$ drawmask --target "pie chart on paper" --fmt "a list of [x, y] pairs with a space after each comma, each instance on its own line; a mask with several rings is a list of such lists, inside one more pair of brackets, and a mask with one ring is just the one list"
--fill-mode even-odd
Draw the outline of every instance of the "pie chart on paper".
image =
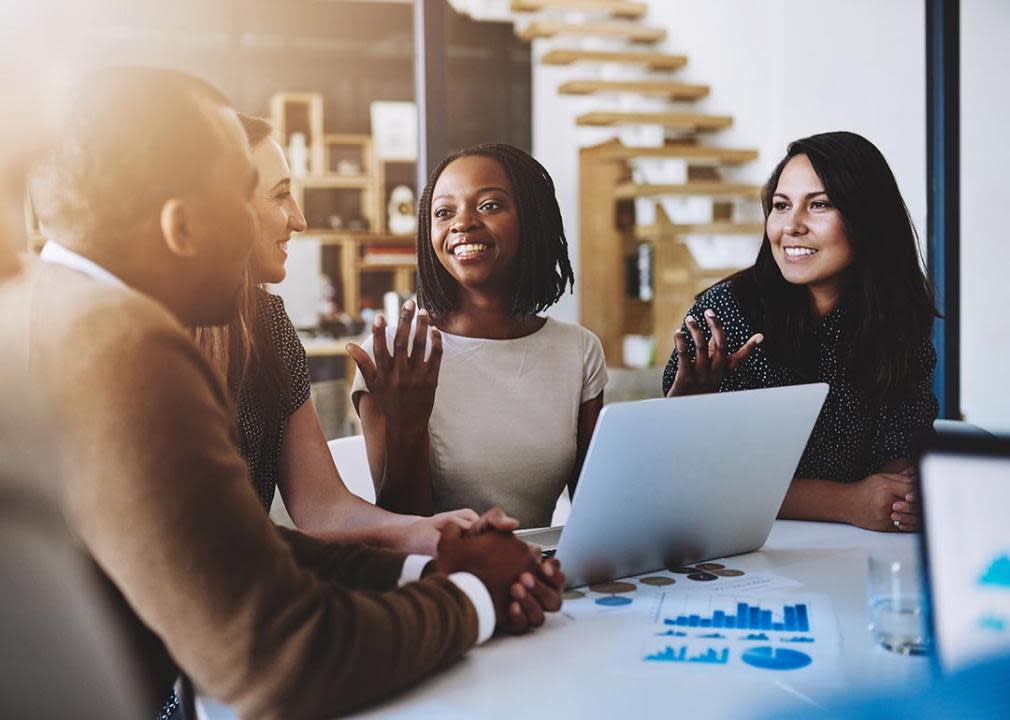
[[811, 664], [812, 658], [805, 653], [787, 648], [777, 648], [769, 646], [761, 646], [748, 649], [742, 654], [742, 660], [749, 665], [758, 668], [770, 670], [796, 670]]

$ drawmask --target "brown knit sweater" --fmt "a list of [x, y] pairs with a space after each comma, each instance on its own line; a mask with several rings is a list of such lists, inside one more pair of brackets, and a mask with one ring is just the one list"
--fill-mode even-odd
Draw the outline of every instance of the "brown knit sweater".
[[396, 590], [404, 555], [357, 545], [337, 546], [274, 528], [259, 504], [234, 441], [226, 392], [179, 324], [161, 305], [132, 290], [109, 286], [68, 268], [31, 261], [19, 276], [0, 285], [0, 352], [29, 367], [58, 413], [64, 445], [73, 463], [66, 501], [71, 527], [117, 593], [124, 618], [131, 627], [153, 679], [152, 708], [162, 699], [180, 666], [204, 692], [236, 707], [241, 716], [257, 718], [325, 717], [344, 712], [404, 687], [460, 657], [477, 639], [477, 617], [471, 602], [445, 576], [433, 576]]

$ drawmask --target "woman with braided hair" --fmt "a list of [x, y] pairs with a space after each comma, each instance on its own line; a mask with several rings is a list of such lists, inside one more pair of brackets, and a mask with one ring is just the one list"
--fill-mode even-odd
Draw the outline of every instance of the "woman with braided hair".
[[365, 347], [348, 347], [359, 368], [351, 394], [362, 422], [378, 504], [392, 511], [427, 514], [446, 508], [470, 507], [479, 512], [497, 504], [526, 527], [547, 526], [557, 499], [566, 485], [572, 492], [602, 404], [607, 375], [600, 341], [586, 329], [541, 315], [575, 283], [553, 182], [545, 169], [530, 155], [509, 145], [488, 144], [468, 148], [446, 158], [431, 175], [419, 202], [418, 295], [404, 305], [395, 330], [379, 315]]

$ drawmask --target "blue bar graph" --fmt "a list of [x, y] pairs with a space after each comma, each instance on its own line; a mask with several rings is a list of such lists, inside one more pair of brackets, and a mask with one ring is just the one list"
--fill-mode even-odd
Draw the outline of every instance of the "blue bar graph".
[[773, 621], [774, 615], [772, 610], [741, 602], [736, 605], [736, 615], [727, 615], [724, 610], [715, 610], [710, 618], [694, 614], [664, 619], [664, 624], [682, 627], [724, 628], [730, 629], [804, 633], [810, 631], [810, 627], [807, 604], [784, 605], [782, 615], [783, 621]]
[[644, 661], [663, 662], [671, 662], [711, 664], [727, 664], [729, 660], [729, 648], [722, 648], [720, 652], [713, 648], [709, 648], [705, 652], [692, 656], [687, 656], [687, 646], [682, 646], [676, 653], [671, 646], [666, 646], [663, 650], [653, 654], [645, 656]]

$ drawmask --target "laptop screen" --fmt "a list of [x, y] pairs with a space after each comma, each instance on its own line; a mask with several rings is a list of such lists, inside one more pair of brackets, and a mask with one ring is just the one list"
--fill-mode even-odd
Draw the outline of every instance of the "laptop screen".
[[944, 670], [955, 670], [967, 664], [994, 654], [1010, 654], [1010, 453], [977, 452], [950, 448], [928, 451], [920, 461], [925, 541], [933, 626], [939, 662]]

